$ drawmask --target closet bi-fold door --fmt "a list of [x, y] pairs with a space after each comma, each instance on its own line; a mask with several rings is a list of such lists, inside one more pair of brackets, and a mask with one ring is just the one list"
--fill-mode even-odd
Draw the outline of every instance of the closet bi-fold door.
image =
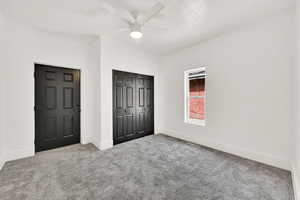
[[153, 77], [141, 75], [137, 75], [136, 80], [136, 133], [141, 136], [153, 134], [154, 124], [153, 120], [154, 118], [153, 113], [154, 115], [153, 94]]
[[114, 72], [113, 79], [114, 79], [113, 90], [114, 88], [113, 107], [114, 107], [113, 112], [114, 117], [113, 118], [114, 140], [114, 144], [122, 142], [127, 141], [134, 137], [135, 133], [135, 128], [134, 130], [135, 124], [135, 76], [127, 73], [119, 72]]
[[113, 134], [114, 144], [120, 143], [148, 135], [153, 134], [154, 125], [153, 114], [153, 77], [124, 72], [117, 71], [113, 71]]

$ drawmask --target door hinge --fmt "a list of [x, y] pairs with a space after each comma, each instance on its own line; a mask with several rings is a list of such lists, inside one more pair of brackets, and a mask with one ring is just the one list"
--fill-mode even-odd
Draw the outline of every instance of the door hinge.
[[36, 72], [34, 72], [33, 75], [36, 80]]

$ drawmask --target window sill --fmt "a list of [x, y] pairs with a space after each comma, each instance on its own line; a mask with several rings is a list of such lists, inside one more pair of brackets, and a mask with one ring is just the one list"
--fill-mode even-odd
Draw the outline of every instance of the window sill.
[[205, 126], [206, 122], [205, 124], [205, 120], [190, 119], [186, 120], [185, 119], [185, 123], [199, 126]]

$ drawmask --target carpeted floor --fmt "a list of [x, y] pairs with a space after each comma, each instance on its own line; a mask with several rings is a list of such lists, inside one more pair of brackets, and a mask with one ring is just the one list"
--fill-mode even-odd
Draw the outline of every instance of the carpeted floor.
[[203, 147], [161, 135], [147, 137], [119, 145], [109, 150], [99, 151], [92, 145], [76, 145], [35, 154], [36, 156], [6, 163], [0, 174], [0, 200], [6, 200], [108, 200], [158, 200], [162, 199], [169, 200], [293, 200], [291, 178], [290, 172], [268, 166]]

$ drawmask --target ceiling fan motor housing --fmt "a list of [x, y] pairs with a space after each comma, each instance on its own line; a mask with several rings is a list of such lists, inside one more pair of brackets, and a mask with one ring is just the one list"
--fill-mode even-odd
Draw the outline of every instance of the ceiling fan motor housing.
[[141, 25], [137, 24], [139, 23], [133, 23], [135, 24], [131, 24], [130, 27], [131, 32], [141, 32]]

